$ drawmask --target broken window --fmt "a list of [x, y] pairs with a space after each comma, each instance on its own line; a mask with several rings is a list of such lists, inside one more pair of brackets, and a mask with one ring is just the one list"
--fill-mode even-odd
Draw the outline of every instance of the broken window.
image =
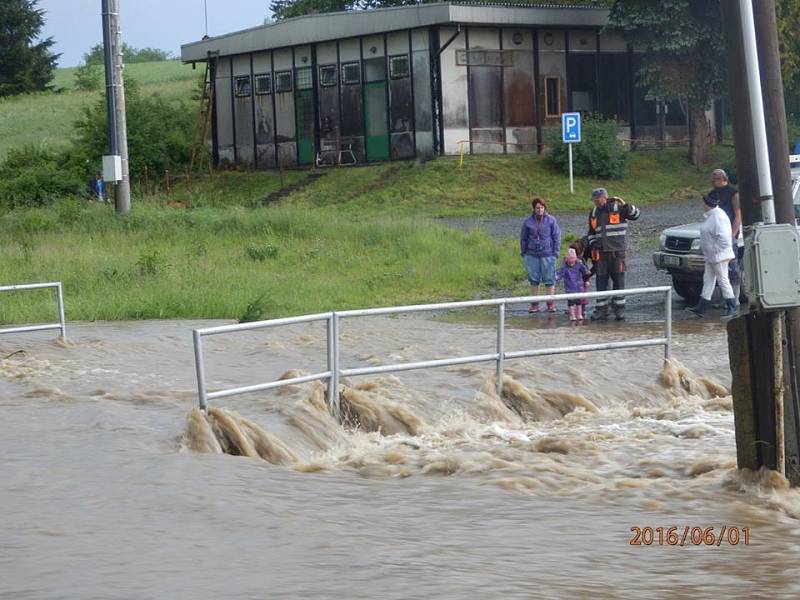
[[247, 76], [238, 76], [234, 78], [234, 95], [237, 97], [249, 97], [251, 94], [251, 80], [249, 75]]
[[323, 87], [331, 87], [336, 85], [337, 81], [337, 72], [336, 65], [324, 65], [319, 68], [320, 85]]

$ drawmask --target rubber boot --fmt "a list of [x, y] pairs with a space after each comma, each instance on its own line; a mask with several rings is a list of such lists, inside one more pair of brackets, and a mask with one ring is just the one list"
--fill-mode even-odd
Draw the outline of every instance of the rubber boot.
[[617, 304], [612, 305], [616, 321], [621, 321], [625, 319], [625, 305]]
[[529, 314], [530, 313], [536, 313], [540, 312], [540, 306], [538, 302], [534, 302], [536, 303], [531, 303], [528, 309]]
[[606, 303], [606, 305], [596, 306], [593, 313], [590, 318], [590, 320], [595, 321], [604, 321], [608, 320], [609, 316], [609, 307]]
[[704, 318], [709, 305], [709, 301], [701, 297], [699, 300], [697, 305], [689, 307], [686, 307], [686, 310], [701, 318]]
[[726, 299], [725, 298], [726, 311], [722, 318], [722, 319], [726, 320], [731, 319], [737, 316], [738, 312], [738, 303], [735, 297]]
[[578, 320], [577, 315], [577, 309], [580, 307], [571, 305], [569, 307], [568, 305], [569, 320], [572, 321], [576, 321]]
[[578, 305], [573, 308], [575, 308], [576, 318], [579, 322], [584, 320], [583, 307], [582, 305]]

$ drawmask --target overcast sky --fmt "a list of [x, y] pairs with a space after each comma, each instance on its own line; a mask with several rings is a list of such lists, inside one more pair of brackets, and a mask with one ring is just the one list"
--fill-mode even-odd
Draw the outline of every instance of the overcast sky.
[[[171, 51], [178, 58], [181, 44], [201, 39], [205, 33], [204, 0], [119, 0], [123, 40], [135, 48], [150, 47]], [[39, 0], [38, 7], [45, 11], [45, 23], [42, 37], [52, 37], [55, 43], [54, 51], [62, 54], [58, 66], [74, 66], [81, 62], [83, 54], [92, 46], [102, 41], [101, 12], [101, 0]], [[269, 0], [206, 0], [208, 11], [208, 34], [212, 36], [260, 25], [269, 14], [268, 8]]]

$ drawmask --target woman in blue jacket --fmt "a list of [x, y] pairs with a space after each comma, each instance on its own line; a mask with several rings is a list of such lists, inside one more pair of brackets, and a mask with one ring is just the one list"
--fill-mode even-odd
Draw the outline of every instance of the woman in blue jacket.
[[[544, 199], [537, 197], [532, 202], [533, 213], [523, 223], [520, 235], [520, 253], [524, 261], [533, 295], [539, 295], [540, 284], [544, 284], [549, 294], [555, 294], [555, 282], [556, 262], [560, 249], [561, 233], [556, 219], [547, 212], [547, 205]], [[533, 302], [528, 309], [530, 313], [540, 312], [539, 303]], [[556, 312], [555, 302], [551, 301], [547, 303], [547, 312]]]

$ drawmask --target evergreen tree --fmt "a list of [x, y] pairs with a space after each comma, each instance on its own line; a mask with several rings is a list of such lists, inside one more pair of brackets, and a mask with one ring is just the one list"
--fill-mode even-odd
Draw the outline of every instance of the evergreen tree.
[[37, 42], [44, 23], [44, 11], [36, 7], [38, 0], [0, 0], [0, 14], [2, 18], [0, 25], [0, 97], [43, 90], [47, 89], [52, 78], [56, 62], [59, 56], [51, 52], [51, 48], [54, 43], [51, 37]]

